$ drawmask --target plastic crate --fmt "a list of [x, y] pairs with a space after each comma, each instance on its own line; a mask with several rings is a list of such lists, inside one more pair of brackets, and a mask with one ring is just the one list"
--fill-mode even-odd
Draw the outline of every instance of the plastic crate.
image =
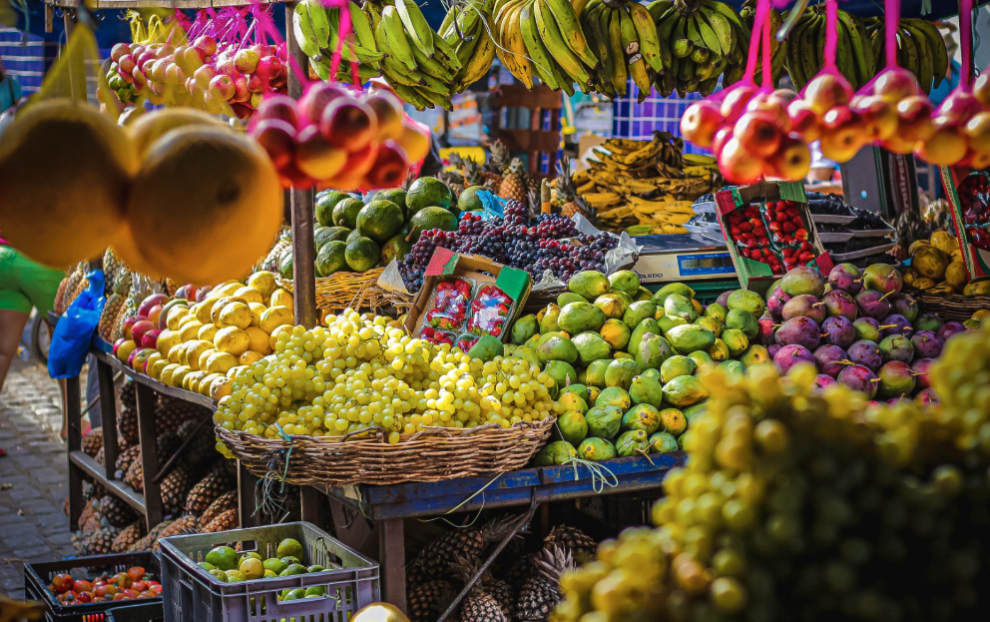
[[[379, 565], [347, 547], [310, 523], [296, 522], [270, 526], [240, 529], [217, 533], [180, 536], [162, 539], [160, 550], [162, 566], [165, 622], [337, 622], [346, 622], [361, 608], [380, 599]], [[329, 570], [323, 572], [229, 583], [223, 583], [198, 565], [213, 547], [225, 544], [246, 552], [257, 551], [263, 558], [274, 557], [277, 544], [285, 538], [293, 538], [303, 545], [306, 565], [319, 564]], [[278, 602], [277, 595], [284, 589], [308, 588], [313, 586], [325, 586], [325, 597], [321, 597]]]
[[[95, 576], [104, 572], [111, 574], [126, 571], [129, 567], [138, 566], [145, 568], [150, 574], [161, 577], [159, 561], [151, 551], [136, 553], [81, 557], [50, 562], [29, 563], [24, 566], [26, 599], [44, 602], [47, 607], [46, 618], [47, 622], [105, 622], [107, 610], [135, 604], [134, 600], [102, 602], [65, 606], [58, 602], [48, 587], [53, 577], [58, 574], [71, 574], [80, 579], [78, 568], [87, 570], [86, 576]], [[161, 597], [142, 599], [143, 604], [161, 602]]]
[[163, 622], [164, 618], [164, 610], [161, 600], [155, 602], [124, 606], [113, 609], [107, 612], [106, 618], [106, 622]]

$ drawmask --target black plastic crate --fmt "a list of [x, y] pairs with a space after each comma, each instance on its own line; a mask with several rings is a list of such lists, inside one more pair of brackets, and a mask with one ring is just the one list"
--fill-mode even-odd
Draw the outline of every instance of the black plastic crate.
[[25, 593], [27, 599], [44, 602], [47, 608], [46, 617], [47, 622], [103, 622], [107, 620], [106, 611], [139, 603], [144, 604], [156, 603], [161, 607], [162, 597], [142, 599], [138, 601], [131, 600], [100, 602], [77, 605], [65, 606], [58, 602], [48, 587], [53, 577], [58, 574], [70, 574], [73, 569], [85, 569], [88, 576], [95, 576], [105, 572], [111, 574], [125, 572], [129, 567], [138, 566], [145, 568], [147, 572], [156, 576], [161, 584], [161, 571], [158, 559], [151, 551], [134, 553], [81, 557], [48, 562], [25, 563]]
[[[118, 607], [110, 610], [106, 614], [106, 622], [163, 622], [164, 618], [164, 610], [162, 602], [158, 601]], [[132, 603], [137, 601], [126, 601]]]

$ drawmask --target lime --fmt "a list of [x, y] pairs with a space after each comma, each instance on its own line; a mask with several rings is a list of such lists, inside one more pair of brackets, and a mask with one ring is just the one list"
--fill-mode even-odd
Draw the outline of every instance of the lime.
[[276, 577], [278, 576], [278, 574], [269, 569], [265, 569], [264, 572], [263, 578], [267, 578]]
[[353, 270], [357, 272], [364, 272], [373, 268], [379, 263], [381, 257], [379, 245], [370, 238], [362, 237], [358, 237], [347, 244], [344, 252], [347, 265]]
[[481, 200], [476, 193], [481, 190], [485, 190], [484, 186], [471, 186], [462, 191], [457, 201], [457, 208], [463, 212], [483, 210], [484, 206]]
[[269, 570], [277, 574], [288, 568], [288, 564], [289, 563], [277, 558], [270, 558], [263, 561], [263, 565], [264, 569]]
[[232, 570], [237, 567], [238, 558], [238, 554], [233, 548], [226, 546], [220, 546], [211, 550], [207, 555], [205, 561], [210, 564], [223, 571]]
[[326, 586], [310, 586], [305, 591], [306, 596], [322, 596], [326, 594]]
[[326, 570], [324, 566], [318, 564], [314, 564], [314, 565], [309, 566], [307, 570], [309, 573], [320, 572], [325, 571]]
[[351, 198], [345, 198], [334, 206], [332, 213], [333, 224], [351, 229], [356, 228], [358, 214], [364, 206], [363, 202], [359, 200]]
[[299, 564], [291, 564], [278, 576], [289, 576], [307, 574], [307, 568]]
[[207, 571], [211, 571], [215, 569], [216, 568], [214, 565], [207, 562], [199, 562], [200, 563], [198, 565], [202, 568]]
[[300, 564], [301, 560], [297, 557], [293, 556], [283, 556], [280, 560], [286, 564], [286, 566], [293, 564]]
[[435, 178], [427, 177], [421, 177], [411, 185], [406, 195], [407, 214], [411, 215], [428, 206], [436, 206], [448, 209], [451, 205], [453, 198], [453, 193], [443, 182]]
[[342, 269], [346, 270], [348, 266], [346, 262], [345, 255], [347, 245], [345, 242], [334, 240], [326, 243], [318, 252], [315, 261], [316, 277], [326, 277]]
[[286, 600], [292, 600], [301, 599], [306, 596], [306, 591], [302, 588], [297, 588], [290, 591], [286, 597]]
[[247, 558], [251, 558], [259, 560], [263, 560], [263, 559], [259, 553], [255, 552], [249, 552], [242, 555], [242, 561]]
[[248, 580], [245, 574], [238, 570], [227, 570], [225, 573], [229, 582], [238, 582]]
[[225, 583], [228, 582], [228, 578], [224, 571], [215, 568], [209, 571], [211, 575], [212, 575], [220, 581]]
[[342, 192], [334, 191], [326, 191], [318, 194], [314, 208], [316, 218], [320, 225], [329, 226], [333, 224], [333, 209], [341, 201], [350, 197]]
[[402, 209], [394, 203], [384, 200], [374, 200], [362, 208], [357, 216], [357, 228], [363, 236], [368, 237], [379, 243], [383, 243], [396, 234], [402, 228], [404, 221]]

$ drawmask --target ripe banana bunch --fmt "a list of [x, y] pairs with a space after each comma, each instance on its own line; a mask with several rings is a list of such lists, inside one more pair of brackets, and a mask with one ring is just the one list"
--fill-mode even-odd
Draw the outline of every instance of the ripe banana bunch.
[[[795, 88], [800, 91], [825, 65], [824, 53], [827, 29], [826, 25], [825, 4], [806, 9], [788, 36], [786, 66]], [[872, 79], [876, 73], [873, 53], [869, 46], [869, 37], [865, 24], [858, 18], [840, 9], [838, 13], [838, 34], [836, 64], [839, 70], [856, 91]]]
[[[292, 24], [294, 36], [300, 47], [309, 58], [310, 69], [320, 80], [329, 80], [332, 66], [332, 58], [340, 40], [340, 8], [325, 8], [319, 0], [302, 0], [294, 7]], [[334, 80], [349, 83], [353, 81], [351, 62], [356, 61], [359, 65], [359, 75], [362, 82], [381, 75], [380, 64], [384, 57], [377, 47], [368, 17], [354, 1], [348, 4], [351, 22], [351, 32], [345, 39], [341, 52], [342, 61]]]
[[590, 0], [580, 9], [579, 18], [586, 38], [600, 61], [594, 76], [594, 85], [600, 93], [610, 98], [625, 97], [627, 90], [627, 83], [630, 78], [638, 88], [638, 98], [641, 103], [652, 92], [652, 85], [658, 75], [670, 67], [673, 60], [671, 51], [665, 40], [660, 38], [653, 17], [648, 9], [636, 1], [617, 5], [607, 4], [601, 0]]
[[366, 2], [363, 8], [370, 20], [378, 48], [384, 55], [381, 65], [384, 77], [403, 100], [421, 110], [438, 106], [450, 110], [455, 76], [462, 68], [462, 64], [452, 46], [429, 26], [418, 6], [414, 0], [395, 0], [378, 5]]
[[[772, 34], [770, 43], [771, 53], [771, 67], [772, 83], [775, 89], [785, 68], [788, 40], [779, 41]], [[737, 65], [732, 65], [727, 69], [723, 78], [723, 87], [736, 83], [745, 74], [745, 62]], [[747, 36], [752, 32], [755, 20], [755, 9], [749, 5], [745, 5], [740, 12], [740, 16], [748, 30]], [[775, 9], [770, 10], [771, 33], [776, 33], [782, 25], [784, 20], [780, 12]], [[755, 73], [755, 80], [762, 85], [762, 50], [758, 56]]]
[[453, 49], [462, 66], [454, 76], [453, 93], [461, 93], [471, 84], [484, 77], [490, 68], [496, 53], [494, 37], [492, 10], [496, 0], [463, 0], [452, 5], [440, 27], [439, 34]]
[[657, 77], [656, 86], [662, 96], [669, 97], [675, 90], [681, 94], [699, 92], [706, 97], [714, 91], [722, 74], [731, 68], [745, 66], [750, 31], [735, 10], [726, 4], [713, 0], [689, 3], [684, 0], [657, 0], [647, 7], [655, 19], [660, 40], [670, 43], [672, 54], [672, 63]]
[[574, 93], [574, 83], [582, 92], [589, 93], [593, 70], [599, 65], [599, 60], [590, 47], [578, 19], [578, 15], [569, 0], [495, 0], [492, 11], [494, 18], [493, 32], [497, 55], [503, 65], [530, 90], [534, 86], [534, 77], [553, 89], [561, 89], [570, 95]]
[[[937, 27], [929, 21], [920, 18], [900, 19], [898, 34], [898, 65], [914, 73], [918, 80], [922, 91], [927, 94], [945, 79], [949, 61], [945, 41]], [[882, 19], [877, 19], [867, 26], [870, 36], [871, 50], [866, 53], [872, 56], [874, 66], [879, 69], [885, 65], [885, 28]]]

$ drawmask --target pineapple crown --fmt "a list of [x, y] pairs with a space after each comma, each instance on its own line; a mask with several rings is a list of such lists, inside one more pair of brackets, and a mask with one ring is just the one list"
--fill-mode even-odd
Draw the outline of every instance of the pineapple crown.
[[536, 557], [534, 561], [537, 572], [539, 576], [553, 584], [558, 586], [561, 575], [565, 572], [577, 567], [570, 550], [566, 547], [556, 543], [545, 546]]
[[485, 166], [489, 171], [502, 174], [507, 172], [512, 159], [509, 150], [501, 140], [496, 140], [490, 147], [491, 156]]

